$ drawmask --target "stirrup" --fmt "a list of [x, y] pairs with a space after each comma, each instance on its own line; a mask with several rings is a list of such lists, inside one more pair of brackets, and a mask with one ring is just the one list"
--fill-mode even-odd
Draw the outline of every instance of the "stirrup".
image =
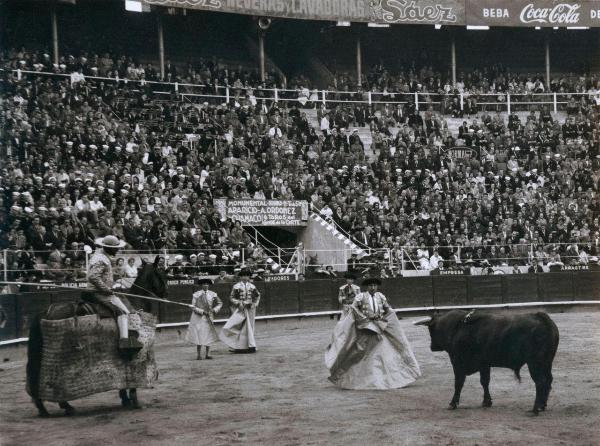
[[125, 339], [119, 339], [118, 346], [119, 351], [124, 358], [130, 360], [145, 346], [138, 340], [137, 331], [131, 330], [129, 332], [129, 337]]

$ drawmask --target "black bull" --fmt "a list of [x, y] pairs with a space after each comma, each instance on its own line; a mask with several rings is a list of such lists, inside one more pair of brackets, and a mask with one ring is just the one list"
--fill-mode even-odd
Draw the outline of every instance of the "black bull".
[[558, 328], [548, 315], [542, 312], [530, 314], [500, 315], [454, 310], [440, 316], [436, 314], [429, 320], [420, 321], [416, 324], [428, 326], [431, 338], [431, 351], [445, 351], [449, 354], [455, 377], [455, 390], [449, 408], [454, 409], [458, 406], [461, 392], [466, 376], [479, 372], [481, 384], [484, 390], [483, 407], [492, 406], [492, 400], [489, 392], [490, 372], [491, 367], [500, 367], [512, 369], [520, 381], [520, 370], [526, 363], [536, 387], [536, 396], [533, 408], [534, 413], [545, 410], [553, 379], [552, 374], [552, 364], [558, 346], [559, 336]]
[[[32, 320], [29, 332], [27, 374], [27, 382], [30, 394], [41, 416], [48, 416], [48, 413], [39, 397], [39, 381], [42, 358], [43, 344], [41, 325], [41, 319], [57, 320], [82, 315], [98, 313], [110, 316], [101, 308], [95, 308], [88, 304], [82, 304], [81, 302], [76, 304], [70, 303], [53, 304], [44, 312], [36, 316]], [[144, 264], [140, 270], [137, 278], [128, 293], [142, 296], [165, 297], [167, 292], [165, 274], [152, 264]], [[126, 388], [119, 391], [123, 405], [136, 408], [140, 407], [137, 397], [136, 389], [129, 389], [129, 395]], [[151, 311], [150, 301], [139, 299], [139, 302], [133, 302], [133, 307]], [[74, 408], [65, 401], [58, 403], [68, 416], [74, 413]]]

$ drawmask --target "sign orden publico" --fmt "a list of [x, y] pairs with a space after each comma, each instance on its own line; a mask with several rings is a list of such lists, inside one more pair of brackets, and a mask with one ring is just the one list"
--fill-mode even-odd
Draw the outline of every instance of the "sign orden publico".
[[578, 11], [581, 7], [581, 5], [576, 3], [571, 4], [565, 3], [559, 3], [551, 7], [541, 8], [536, 8], [534, 4], [530, 3], [523, 8], [520, 14], [520, 18], [521, 22], [526, 23], [554, 24], [557, 25], [574, 25], [579, 23], [580, 15]]

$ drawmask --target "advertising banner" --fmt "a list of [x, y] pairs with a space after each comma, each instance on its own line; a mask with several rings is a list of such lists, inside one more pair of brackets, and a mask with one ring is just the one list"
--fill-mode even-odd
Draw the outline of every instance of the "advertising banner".
[[369, 0], [142, 0], [145, 4], [170, 8], [175, 7], [267, 17], [295, 19], [360, 22], [369, 22], [383, 24], [407, 24], [472, 25], [526, 27], [600, 27], [600, 0], [586, 0], [577, 2], [553, 0]]
[[177, 7], [260, 16], [300, 19], [363, 22], [389, 23], [442, 24], [464, 24], [464, 1], [454, 0], [143, 0], [146, 4], [169, 7]]
[[49, 290], [56, 289], [56, 286], [78, 289], [76, 288], [87, 288], [87, 281], [69, 282], [42, 281], [40, 281], [39, 285], [20, 285], [21, 291], [44, 290]]
[[468, 25], [544, 27], [600, 27], [600, 1], [563, 2], [554, 0], [506, 1], [482, 0], [466, 0], [466, 21]]
[[266, 277], [263, 279], [267, 282], [288, 281], [292, 281], [296, 280], [296, 275], [294, 274], [274, 274]]
[[230, 218], [234, 221], [240, 221], [242, 225], [261, 226], [306, 226], [309, 214], [308, 202], [297, 200], [268, 200], [246, 199], [235, 200], [227, 199], [214, 200], [214, 205], [223, 219]]

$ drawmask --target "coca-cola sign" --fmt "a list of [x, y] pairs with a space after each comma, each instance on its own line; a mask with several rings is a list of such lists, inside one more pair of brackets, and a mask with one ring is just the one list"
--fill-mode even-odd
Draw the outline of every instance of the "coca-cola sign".
[[558, 3], [550, 7], [538, 7], [533, 3], [528, 3], [521, 11], [519, 18], [522, 23], [531, 24], [531, 23], [540, 24], [565, 25], [577, 25], [580, 20], [580, 13], [581, 5], [577, 3]]
[[551, 0], [513, 0], [509, 1], [503, 0], [466, 0], [466, 25], [506, 26], [555, 27], [600, 27], [600, 1], [581, 0], [577, 1]]

